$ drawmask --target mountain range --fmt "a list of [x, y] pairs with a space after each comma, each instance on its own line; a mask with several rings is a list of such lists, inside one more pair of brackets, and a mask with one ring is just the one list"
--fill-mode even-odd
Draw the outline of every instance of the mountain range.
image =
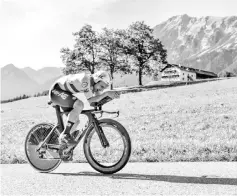
[[185, 14], [183, 15], [175, 16], [160, 24], [154, 27], [154, 37], [159, 38], [167, 51], [167, 59], [169, 63], [181, 64], [181, 65], [213, 72], [220, 75], [227, 71], [237, 73], [237, 16], [223, 17], [212, 17], [210, 16], [197, 18], [189, 16]]
[[32, 95], [39, 92], [49, 89], [50, 85], [61, 75], [61, 68], [51, 67], [49, 67], [43, 68], [37, 71], [33, 69], [28, 67], [26, 68], [20, 69], [16, 67], [12, 64], [9, 64], [1, 68], [1, 100], [4, 100], [17, 97], [24, 94], [28, 95]]

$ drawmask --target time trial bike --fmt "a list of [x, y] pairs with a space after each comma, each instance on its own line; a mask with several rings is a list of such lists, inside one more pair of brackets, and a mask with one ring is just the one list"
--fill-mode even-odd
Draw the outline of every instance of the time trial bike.
[[[71, 109], [64, 111], [60, 107], [59, 105], [55, 105], [51, 102], [47, 103], [55, 109], [58, 121], [55, 125], [50, 123], [41, 123], [36, 125], [29, 130], [25, 140], [25, 152], [29, 163], [37, 170], [41, 172], [50, 172], [56, 169], [62, 161], [71, 161], [73, 156], [73, 152], [75, 148], [84, 136], [83, 148], [86, 159], [91, 166], [96, 170], [104, 174], [110, 174], [115, 173], [122, 169], [128, 162], [131, 152], [131, 142], [130, 137], [126, 129], [118, 122], [110, 118], [105, 118], [99, 119], [104, 113], [111, 114], [115, 114], [119, 117], [119, 111], [108, 111], [102, 110], [102, 106], [112, 100], [110, 97], [106, 97], [99, 102], [91, 104], [95, 109], [85, 110], [81, 111], [81, 115], [86, 115], [88, 120], [86, 126], [83, 130], [73, 133], [73, 136], [77, 142], [76, 146], [69, 150], [66, 148], [62, 149], [59, 144], [58, 138], [60, 134], [64, 129], [63, 115], [67, 115]], [[99, 113], [100, 117], [96, 117]]]

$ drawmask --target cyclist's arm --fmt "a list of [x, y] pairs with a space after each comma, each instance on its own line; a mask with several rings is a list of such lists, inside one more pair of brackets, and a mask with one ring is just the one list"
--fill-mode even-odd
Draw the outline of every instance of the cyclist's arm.
[[108, 96], [107, 92], [104, 92], [104, 93], [94, 96], [88, 99], [89, 104], [93, 103], [94, 102], [98, 102], [104, 98]]

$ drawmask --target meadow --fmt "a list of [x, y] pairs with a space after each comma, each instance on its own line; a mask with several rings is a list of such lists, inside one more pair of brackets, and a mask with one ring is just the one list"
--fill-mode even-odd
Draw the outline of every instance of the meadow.
[[[128, 131], [130, 135], [132, 143], [132, 152], [130, 161], [137, 162], [160, 162], [165, 161], [169, 162], [178, 161], [237, 161], [237, 78], [232, 78], [227, 80], [215, 81], [197, 84], [173, 87], [141, 92], [122, 94], [120, 99], [111, 101], [103, 107], [107, 110], [120, 110], [120, 116], [116, 118]], [[30, 128], [34, 125], [41, 122], [47, 122], [56, 123], [55, 111], [52, 107], [47, 105], [48, 96], [34, 97], [5, 104], [1, 104], [1, 163], [27, 163], [24, 151], [24, 144], [25, 138]], [[85, 162], [82, 146], [82, 141], [75, 150], [74, 158], [74, 162]]]

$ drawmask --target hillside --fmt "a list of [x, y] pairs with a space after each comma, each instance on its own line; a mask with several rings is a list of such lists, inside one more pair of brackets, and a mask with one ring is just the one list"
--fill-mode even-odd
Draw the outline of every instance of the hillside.
[[23, 71], [17, 68], [14, 65], [10, 64], [9, 64], [2, 68], [1, 69], [1, 100], [5, 100], [6, 99], [11, 98], [25, 94], [27, 94], [27, 95], [32, 93], [37, 92], [38, 84], [33, 80]]
[[[120, 74], [116, 74], [118, 73], [114, 74], [114, 78], [113, 81], [114, 87], [126, 87], [138, 85], [138, 75], [134, 74], [136, 73], [130, 74], [125, 74], [127, 75]], [[144, 85], [148, 83], [152, 80], [150, 76], [143, 76], [142, 80], [143, 84]]]
[[[173, 161], [237, 161], [237, 77], [231, 79], [204, 83], [142, 92], [136, 93], [122, 94], [120, 99], [112, 101], [104, 106], [104, 110], [120, 110], [120, 117], [113, 119], [122, 123], [129, 133], [131, 137], [133, 150], [130, 161], [146, 161], [150, 162]], [[1, 163], [18, 163], [26, 162], [24, 151], [24, 140], [30, 127], [41, 122], [47, 122], [56, 123], [56, 117], [53, 107], [47, 105], [48, 96], [42, 97], [35, 97], [10, 103], [2, 104], [1, 113]], [[81, 142], [75, 151], [74, 161], [85, 161]], [[85, 109], [89, 109], [88, 105], [85, 101]], [[82, 126], [85, 123], [81, 117]], [[105, 118], [113, 116], [105, 115]]]
[[168, 51], [168, 59], [169, 63], [183, 64], [182, 65], [214, 72], [218, 74], [222, 71], [226, 70], [237, 73], [237, 16], [225, 17], [212, 17], [210, 16], [198, 18], [189, 16], [185, 14], [186, 15], [175, 16], [160, 24], [154, 27], [154, 35], [161, 40], [164, 46]]

